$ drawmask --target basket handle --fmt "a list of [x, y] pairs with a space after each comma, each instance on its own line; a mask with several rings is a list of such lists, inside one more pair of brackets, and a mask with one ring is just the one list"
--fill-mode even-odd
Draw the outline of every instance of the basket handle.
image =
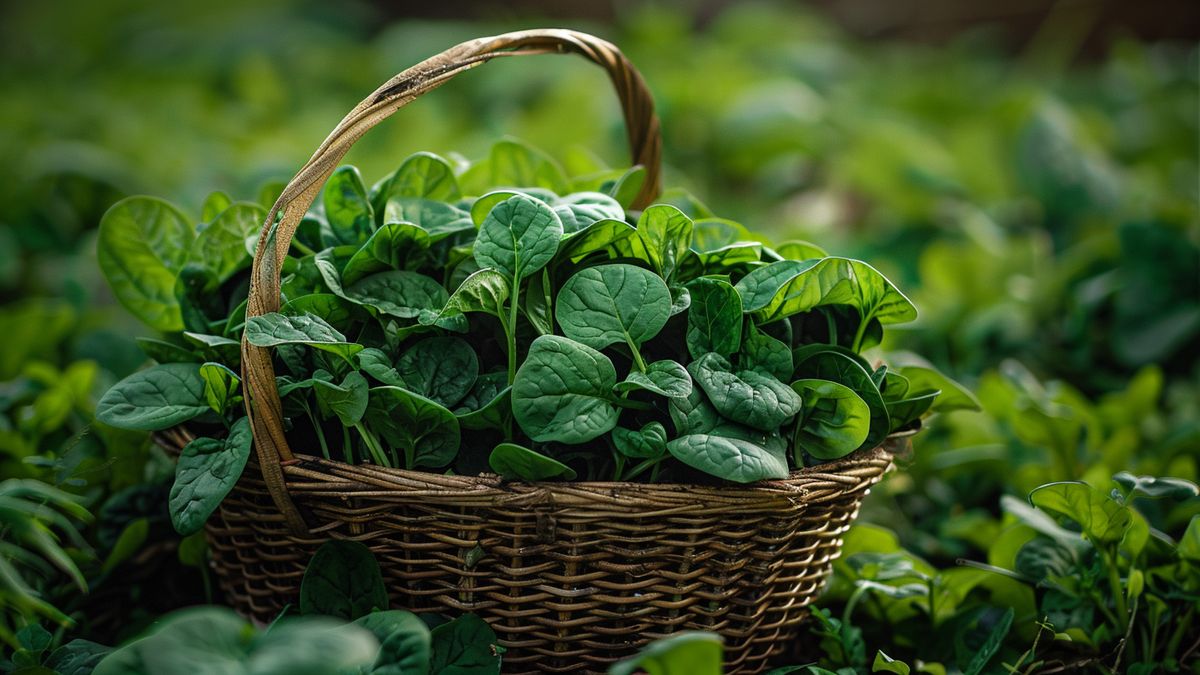
[[[456, 76], [495, 57], [561, 53], [576, 53], [605, 68], [621, 101], [633, 162], [646, 168], [646, 179], [632, 206], [644, 209], [660, 192], [661, 137], [659, 123], [648, 87], [626, 57], [613, 44], [588, 34], [562, 29], [535, 29], [476, 39], [459, 44], [394, 76], [354, 108], [340, 122], [282, 192], [270, 210], [260, 234], [253, 261], [247, 308], [247, 319], [280, 309], [280, 270], [301, 219], [345, 154], [368, 130], [422, 94], [435, 89]], [[281, 463], [295, 460], [284, 434], [282, 408], [276, 385], [270, 350], [249, 344], [243, 335], [241, 348], [244, 396], [262, 474], [273, 501], [293, 531], [302, 534], [309, 530], [287, 491]]]

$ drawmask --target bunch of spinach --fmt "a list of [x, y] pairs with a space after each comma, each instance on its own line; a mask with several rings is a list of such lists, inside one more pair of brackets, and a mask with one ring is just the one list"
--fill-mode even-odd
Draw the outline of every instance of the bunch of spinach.
[[[928, 412], [975, 406], [970, 394], [931, 368], [875, 365], [860, 353], [880, 343], [884, 325], [913, 320], [917, 310], [891, 282], [865, 262], [832, 256], [804, 241], [772, 247], [735, 222], [710, 217], [686, 195], [631, 213], [623, 205], [643, 176], [640, 169], [570, 183], [544, 155], [508, 141], [465, 171], [430, 153], [415, 154], [368, 190], [354, 167], [341, 167], [330, 177], [319, 203], [304, 217], [284, 262], [280, 311], [245, 319], [248, 267], [265, 208], [216, 194], [208, 198], [198, 227], [181, 210], [154, 198], [134, 197], [114, 205], [101, 224], [98, 256], [116, 296], [142, 320], [166, 334], [140, 343], [158, 364], [118, 382], [100, 401], [97, 418], [116, 427], [153, 431], [185, 423], [209, 433], [184, 448], [171, 495], [172, 518], [182, 533], [195, 532], [236, 481], [250, 453], [251, 433], [240, 402], [238, 340], [274, 349], [278, 387], [296, 450], [352, 463], [474, 474], [490, 469], [508, 478], [754, 482], [880, 444], [887, 435], [914, 428]], [[524, 186], [464, 197], [464, 186], [489, 182]]]

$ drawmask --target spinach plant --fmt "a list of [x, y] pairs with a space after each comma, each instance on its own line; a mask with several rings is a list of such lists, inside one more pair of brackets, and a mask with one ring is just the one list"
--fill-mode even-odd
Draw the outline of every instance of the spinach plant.
[[369, 189], [353, 167], [338, 168], [303, 221], [283, 263], [281, 310], [245, 320], [248, 269], [263, 205], [213, 197], [196, 227], [182, 210], [153, 198], [131, 198], [113, 207], [101, 223], [100, 254], [109, 280], [122, 303], [163, 335], [141, 343], [156, 364], [119, 382], [101, 399], [97, 418], [113, 426], [152, 432], [183, 424], [203, 434], [183, 451], [171, 499], [174, 524], [184, 533], [196, 532], [238, 479], [252, 442], [241, 402], [238, 341], [273, 348], [283, 409], [296, 452], [382, 466], [469, 474], [490, 470], [517, 480], [754, 481], [785, 478], [791, 471], [876, 446], [891, 434], [917, 429], [930, 412], [973, 406], [971, 396], [934, 371], [891, 370], [867, 350], [881, 342], [883, 326], [913, 320], [917, 310], [892, 283], [866, 262], [833, 256], [804, 241], [771, 246], [736, 222], [700, 216], [690, 198], [629, 212], [625, 180], [569, 179], [544, 155], [507, 141], [483, 161], [461, 170], [429, 152], [415, 155]]

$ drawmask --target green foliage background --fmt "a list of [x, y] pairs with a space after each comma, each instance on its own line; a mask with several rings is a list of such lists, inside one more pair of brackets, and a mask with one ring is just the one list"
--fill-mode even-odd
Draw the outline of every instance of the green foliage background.
[[[739, 3], [700, 26], [687, 11], [631, 5], [613, 25], [572, 24], [618, 43], [651, 83], [663, 121], [668, 185], [689, 188], [714, 209], [780, 240], [799, 238], [870, 261], [912, 293], [921, 319], [889, 337], [885, 350], [918, 352], [975, 390], [986, 410], [943, 415], [918, 439], [914, 453], [868, 502], [825, 604], [859, 629], [868, 648], [911, 659], [954, 662], [967, 625], [992, 629], [1007, 607], [1016, 612], [998, 661], [1028, 665], [1053, 642], [1050, 658], [1111, 661], [1119, 639], [1102, 616], [1151, 559], [1134, 554], [1100, 598], [1089, 600], [977, 567], [1014, 568], [1014, 551], [1031, 538], [1020, 504], [1040, 484], [1080, 479], [1105, 495], [1118, 471], [1196, 481], [1200, 439], [1200, 82], [1196, 44], [1148, 44], [1114, 35], [1098, 58], [1080, 59], [1069, 34], [1045, 30], [1014, 54], [980, 30], [939, 46], [853, 40], [816, 14], [783, 5]], [[38, 478], [77, 494], [96, 516], [84, 541], [48, 520], [71, 560], [30, 571], [33, 586], [87, 627], [86, 604], [62, 569], [78, 565], [94, 591], [109, 588], [138, 605], [138, 588], [113, 581], [126, 557], [174, 539], [152, 492], [172, 471], [142, 438], [91, 423], [96, 396], [144, 361], [131, 338], [140, 331], [110, 298], [94, 261], [95, 226], [108, 206], [128, 193], [162, 194], [194, 211], [212, 189], [250, 198], [264, 181], [286, 179], [353, 104], [393, 73], [462, 39], [546, 23], [530, 16], [514, 22], [380, 22], [369, 7], [282, 1], [169, 3], [9, 4], [0, 31], [0, 300], [0, 463], [3, 478]], [[382, 124], [346, 157], [367, 175], [381, 175], [417, 149], [477, 157], [508, 134], [547, 150], [569, 167], [578, 153], [594, 153], [616, 167], [625, 162], [620, 112], [603, 74], [575, 59], [499, 60], [458, 79]], [[1153, 529], [1176, 541], [1200, 509], [1198, 498], [1150, 500], [1128, 497]], [[850, 600], [864, 579], [896, 588], [914, 580], [877, 574], [905, 563], [954, 601], [873, 589], [852, 618]], [[810, 634], [826, 666], [866, 668], [844, 628], [827, 628], [833, 637]], [[1189, 617], [1175, 596], [1144, 630]], [[1054, 613], [1075, 611], [1070, 641], [1061, 621], [1048, 633], [1037, 625]], [[1153, 661], [1157, 639], [1145, 638], [1123, 658]], [[7, 617], [1, 634], [11, 645], [30, 613]], [[202, 582], [182, 547], [174, 563]], [[869, 553], [894, 556], [872, 568]], [[145, 606], [143, 621], [168, 608]], [[939, 647], [922, 646], [932, 630]]]

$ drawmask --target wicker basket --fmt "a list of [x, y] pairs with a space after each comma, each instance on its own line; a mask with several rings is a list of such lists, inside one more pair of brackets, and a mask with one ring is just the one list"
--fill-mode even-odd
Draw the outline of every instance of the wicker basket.
[[[597, 672], [654, 639], [682, 630], [713, 630], [724, 636], [729, 671], [758, 673], [793, 640], [807, 606], [819, 592], [864, 496], [887, 470], [903, 439], [776, 481], [729, 487], [631, 483], [503, 483], [495, 476], [465, 477], [347, 464], [293, 453], [287, 444], [270, 351], [242, 342], [244, 392], [254, 436], [255, 454], [237, 486], [207, 525], [213, 566], [226, 597], [246, 616], [267, 622], [296, 598], [305, 567], [318, 546], [330, 538], [356, 539], [368, 545], [380, 563], [394, 606], [415, 611], [475, 612], [490, 622], [506, 649], [506, 672]], [[605, 67], [620, 97], [634, 162], [647, 168], [647, 179], [634, 205], [641, 209], [658, 195], [661, 142], [652, 100], [640, 75], [613, 45], [589, 35], [563, 30], [534, 30], [465, 42], [393, 77], [346, 116], [284, 190], [265, 222], [252, 269], [248, 317], [279, 309], [279, 269], [299, 221], [351, 145], [369, 129], [407, 103], [463, 71], [499, 56], [573, 52]], [[158, 442], [176, 451], [191, 439], [186, 429], [158, 435]]]

